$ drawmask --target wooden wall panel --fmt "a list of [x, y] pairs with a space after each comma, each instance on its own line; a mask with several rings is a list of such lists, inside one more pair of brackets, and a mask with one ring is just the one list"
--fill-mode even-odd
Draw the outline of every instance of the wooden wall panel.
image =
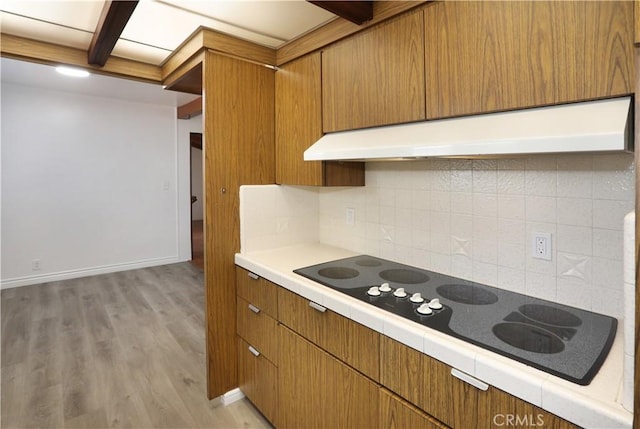
[[628, 94], [633, 92], [633, 3], [624, 1], [612, 2], [581, 2], [528, 1], [524, 2], [438, 2], [425, 7], [427, 107], [427, 118], [435, 118], [503, 110]]
[[240, 249], [239, 230], [239, 186], [243, 184], [269, 184], [275, 182], [274, 163], [274, 71], [262, 66], [207, 52], [203, 68], [205, 157], [204, 177], [205, 187], [204, 197], [205, 211], [205, 280], [208, 396], [212, 398], [220, 395], [237, 386], [236, 305], [236, 288], [234, 256]]

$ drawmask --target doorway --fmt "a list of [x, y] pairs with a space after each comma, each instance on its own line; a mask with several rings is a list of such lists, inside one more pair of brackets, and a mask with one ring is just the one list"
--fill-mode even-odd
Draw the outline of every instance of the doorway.
[[191, 246], [192, 256], [191, 263], [204, 271], [204, 245], [203, 222], [204, 207], [203, 206], [203, 162], [202, 139], [202, 133], [194, 133], [190, 133], [191, 169]]

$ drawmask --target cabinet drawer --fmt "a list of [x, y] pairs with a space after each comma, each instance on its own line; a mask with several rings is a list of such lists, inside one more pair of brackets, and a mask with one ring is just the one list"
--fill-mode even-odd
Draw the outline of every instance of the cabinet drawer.
[[271, 317], [259, 308], [240, 297], [237, 297], [237, 333], [241, 337], [266, 357], [277, 365], [277, 321]]
[[277, 408], [278, 402], [277, 379], [277, 367], [274, 365], [261, 354], [255, 356], [255, 350], [250, 349], [250, 345], [241, 339], [238, 339], [238, 383], [241, 390], [247, 397], [262, 413], [271, 423], [277, 426]]
[[279, 318], [280, 322], [315, 344], [319, 346], [375, 381], [379, 380], [379, 361], [380, 334], [366, 327], [327, 309], [323, 311], [321, 306], [310, 306], [310, 301], [281, 287], [278, 291], [278, 298]]
[[525, 425], [568, 429], [576, 426], [544, 410], [491, 386], [486, 386], [484, 390], [475, 387], [453, 376], [451, 367], [441, 362], [396, 341], [383, 336], [381, 342], [381, 359], [385, 362], [392, 362], [396, 364], [383, 366], [380, 376], [381, 384], [452, 428], [487, 428], [504, 426], [506, 418], [519, 419]]
[[278, 319], [277, 294], [278, 286], [240, 267], [236, 267], [237, 295], [243, 298], [250, 303], [256, 306], [273, 318]]
[[419, 429], [444, 429], [448, 428], [447, 426], [390, 392], [387, 389], [381, 388], [380, 400], [380, 418], [381, 428], [395, 428], [400, 429], [404, 428]]

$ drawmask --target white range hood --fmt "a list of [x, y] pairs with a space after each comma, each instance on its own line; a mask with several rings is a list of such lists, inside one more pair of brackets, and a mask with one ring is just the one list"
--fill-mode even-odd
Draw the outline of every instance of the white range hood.
[[530, 109], [422, 122], [326, 134], [304, 152], [304, 160], [337, 160], [352, 161], [405, 159], [429, 157], [485, 157], [550, 153], [633, 151], [631, 97], [620, 98]]

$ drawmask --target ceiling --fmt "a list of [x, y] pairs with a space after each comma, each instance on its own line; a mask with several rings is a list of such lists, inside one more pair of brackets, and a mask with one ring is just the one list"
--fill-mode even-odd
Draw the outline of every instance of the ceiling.
[[4, 58], [0, 58], [0, 76], [2, 83], [10, 83], [51, 90], [61, 91], [92, 96], [132, 101], [142, 103], [156, 104], [175, 107], [183, 105], [197, 98], [196, 95], [164, 90], [160, 85], [146, 83], [97, 74], [93, 74], [83, 78], [76, 78], [62, 75], [57, 73], [54, 66], [45, 65]]
[[[335, 18], [334, 14], [303, 0], [212, 0], [208, 1], [176, 0], [140, 0], [113, 50], [112, 55], [156, 65], [162, 64], [165, 59], [200, 26], [206, 27], [272, 48], [277, 48], [289, 41]], [[1, 0], [0, 5], [0, 20], [3, 33], [80, 49], [88, 50], [106, 0]]]

